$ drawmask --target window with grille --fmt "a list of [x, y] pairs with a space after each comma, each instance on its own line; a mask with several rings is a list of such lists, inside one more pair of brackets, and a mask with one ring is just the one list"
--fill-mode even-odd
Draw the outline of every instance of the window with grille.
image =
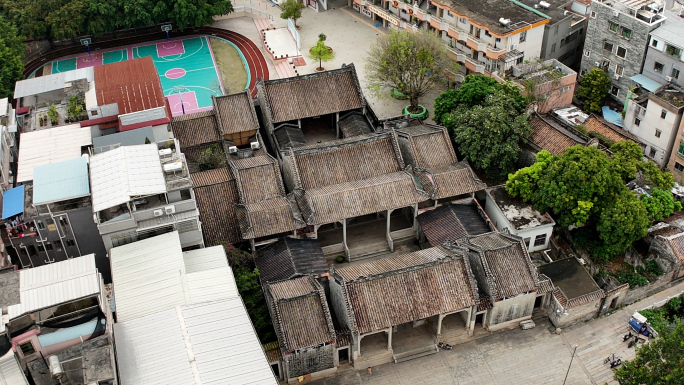
[[655, 158], [656, 154], [656, 149], [652, 148], [651, 147], [649, 154], [650, 158]]
[[670, 55], [672, 56], [679, 57], [681, 56], [681, 49], [675, 46], [668, 44], [666, 46], [665, 52]]
[[610, 90], [611, 95], [616, 96], [620, 95], [619, 94], [619, 88], [617, 86], [613, 85], [611, 88], [611, 92]]
[[609, 22], [609, 27], [610, 31], [615, 32], [617, 32], [619, 28], [619, 26], [618, 24], [613, 22]]
[[626, 49], [624, 47], [618, 46], [616, 54], [618, 57], [625, 58], [626, 56]]
[[658, 41], [654, 39], [651, 42], [651, 46], [656, 47], [658, 45]]
[[681, 164], [677, 162], [675, 162], [675, 164], [674, 168], [679, 171], [684, 171], [684, 165]]
[[635, 126], [640, 126], [641, 120], [637, 118], [635, 118], [634, 122]]
[[612, 52], [613, 48], [613, 44], [609, 42], [604, 42], [603, 49], [608, 52]]
[[545, 234], [541, 234], [543, 235], [538, 235], [535, 237], [534, 246], [536, 247], [540, 246], [544, 246], [546, 243], [547, 235]]
[[667, 111], [663, 109], [661, 112], [661, 118], [664, 119], [665, 119], [667, 115]]
[[526, 39], [527, 31], [524, 31], [520, 33], [519, 42], [523, 42], [527, 40]]
[[678, 79], [680, 72], [678, 69], [674, 68], [672, 68], [670, 76], [675, 79]]
[[23, 355], [26, 356], [35, 353], [35, 350], [33, 346], [31, 341], [29, 341], [19, 345], [20, 348]]
[[654, 71], [660, 73], [662, 73], [664, 68], [664, 64], [657, 62], [655, 62], [654, 65]]
[[616, 65], [615, 74], [621, 76], [622, 76], [624, 71], [624, 67], [621, 65]]
[[622, 30], [622, 36], [626, 38], [631, 38], [632, 30], [628, 28], [623, 27]]
[[655, 136], [658, 138], [660, 138], [662, 133], [663, 132], [659, 130], [655, 130]]
[[678, 154], [683, 157], [684, 157], [684, 142], [680, 142], [679, 148], [678, 150]]

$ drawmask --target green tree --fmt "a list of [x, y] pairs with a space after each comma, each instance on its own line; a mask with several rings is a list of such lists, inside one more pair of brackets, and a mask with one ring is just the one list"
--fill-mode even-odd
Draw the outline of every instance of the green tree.
[[679, 201], [675, 201], [671, 192], [659, 189], [660, 188], [653, 188], [649, 196], [645, 194], [640, 197], [645, 206], [651, 219], [655, 221], [661, 221], [676, 211], [682, 211], [682, 205]]
[[472, 165], [494, 178], [504, 178], [515, 168], [520, 150], [520, 144], [529, 138], [531, 128], [526, 115], [516, 112], [514, 99], [502, 93], [495, 93], [486, 97], [483, 105], [479, 105], [469, 108], [463, 105], [450, 114], [442, 117], [443, 124], [453, 132], [455, 142], [459, 145], [459, 151], [468, 158]]
[[23, 43], [24, 38], [18, 35], [17, 27], [12, 24], [4, 17], [0, 17], [0, 69], [0, 98], [9, 97], [11, 100], [15, 82], [23, 77], [24, 66], [21, 59], [25, 51], [25, 47]]
[[509, 195], [516, 197], [520, 197], [524, 200], [527, 201], [531, 200], [539, 179], [553, 158], [553, 156], [547, 150], [541, 150], [536, 156], [536, 162], [531, 166], [519, 169], [513, 174], [509, 174], [507, 183], [505, 188]]
[[419, 99], [432, 89], [436, 81], [440, 79], [443, 71], [450, 68], [455, 69], [457, 65], [447, 57], [446, 47], [439, 38], [430, 33], [423, 31], [413, 33], [393, 31], [389, 34], [379, 37], [367, 56], [365, 65], [370, 91], [380, 97], [388, 96], [388, 91], [395, 89], [406, 96], [410, 100], [409, 113], [419, 113], [423, 110], [419, 106]]
[[520, 112], [524, 111], [528, 104], [527, 98], [520, 93], [521, 89], [516, 85], [510, 81], [502, 82], [498, 82], [494, 79], [483, 75], [468, 74], [458, 90], [451, 89], [441, 94], [435, 101], [435, 109], [434, 120], [439, 123], [442, 123], [442, 117], [446, 114], [450, 113], [460, 106], [464, 106], [471, 107], [483, 104], [487, 96], [496, 93], [503, 93], [513, 98], [516, 110]]
[[600, 217], [596, 227], [600, 237], [604, 242], [602, 251], [605, 255], [599, 256], [606, 260], [623, 252], [634, 242], [643, 237], [647, 234], [647, 230], [651, 224], [645, 205], [641, 204], [639, 198], [632, 192], [625, 188], [610, 201], [606, 208], [601, 211]]
[[240, 295], [241, 296], [257, 334], [262, 343], [273, 342], [276, 338], [265, 297], [262, 290], [259, 279], [259, 273], [254, 264], [252, 255], [235, 247], [229, 243], [224, 243], [229, 265], [233, 271], [237, 288]]
[[213, 145], [201, 152], [198, 161], [199, 166], [200, 170], [209, 170], [224, 167], [226, 164], [226, 159], [223, 151], [218, 145]]
[[[174, 23], [181, 31], [188, 27], [197, 28], [214, 23], [213, 16], [233, 12], [233, 7], [231, 2], [227, 0], [175, 0], [168, 4], [170, 11], [167, 17], [169, 22]], [[163, 13], [164, 5], [157, 5], [153, 10], [153, 16], [162, 13]], [[166, 20], [162, 19], [159, 22]]]
[[668, 171], [664, 171], [659, 168], [655, 163], [649, 160], [650, 161], [644, 161], [638, 164], [638, 170], [642, 172], [645, 176], [646, 180], [646, 184], [650, 186], [655, 186], [663, 190], [670, 191], [674, 186], [674, 179], [672, 174]]
[[641, 163], [643, 162], [643, 156], [641, 147], [633, 141], [619, 141], [610, 147], [611, 152], [613, 153], [611, 157], [613, 168], [620, 176], [624, 181], [628, 181], [634, 179]]
[[530, 185], [517, 189], [533, 189], [531, 200], [538, 210], [551, 212], [558, 216], [559, 225], [566, 227], [572, 225], [578, 226], [586, 223], [592, 215], [597, 217], [607, 203], [611, 201], [622, 189], [626, 189], [621, 178], [611, 167], [611, 162], [604, 152], [594, 147], [585, 147], [579, 145], [568, 148], [562, 156], [553, 157], [540, 176], [536, 186]]
[[[319, 67], [316, 69], [320, 71], [325, 70], [322, 66], [322, 62], [325, 61], [326, 62], [332, 60], [335, 56], [333, 49], [325, 45], [325, 35], [320, 33], [319, 38], [315, 46], [310, 49], [309, 57], [315, 60], [319, 60]], [[320, 36], [323, 36], [323, 39], [320, 39]]]
[[606, 96], [610, 86], [610, 79], [604, 70], [597, 67], [595, 67], [583, 76], [577, 89], [576, 94], [577, 97], [584, 102], [583, 108], [587, 113], [600, 112], [601, 110], [601, 104]]
[[622, 385], [640, 385], [644, 384], [655, 385], [684, 384], [684, 349], [684, 325], [678, 320], [672, 329], [661, 331], [658, 338], [638, 348], [636, 358], [631, 361], [624, 362], [622, 366], [615, 370], [615, 378]]
[[296, 28], [297, 26], [297, 20], [301, 18], [302, 14], [302, 10], [306, 7], [303, 3], [297, 0], [287, 0], [281, 4], [281, 13], [280, 17], [283, 19], [292, 19]]

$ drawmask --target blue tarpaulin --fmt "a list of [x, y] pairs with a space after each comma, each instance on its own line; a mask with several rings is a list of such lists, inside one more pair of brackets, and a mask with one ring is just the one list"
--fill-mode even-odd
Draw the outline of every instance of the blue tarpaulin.
[[603, 118], [610, 123], [615, 125], [619, 127], [623, 127], [622, 120], [622, 114], [616, 110], [614, 110], [607, 106], [603, 106], [602, 108]]
[[3, 204], [2, 219], [6, 219], [24, 212], [24, 187], [22, 184], [21, 186], [5, 191], [3, 195]]

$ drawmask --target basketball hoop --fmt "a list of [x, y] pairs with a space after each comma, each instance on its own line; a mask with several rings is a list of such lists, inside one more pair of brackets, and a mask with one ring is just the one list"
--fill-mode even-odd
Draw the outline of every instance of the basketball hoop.
[[166, 24], [161, 26], [161, 30], [166, 33], [167, 39], [168, 42], [170, 39], [169, 33], [172, 29], [172, 25], [170, 24]]
[[87, 48], [88, 53], [90, 56], [91, 52], [90, 47], [91, 42], [91, 38], [82, 38], [84, 39], [80, 39], [80, 41], [81, 45], [85, 45]]

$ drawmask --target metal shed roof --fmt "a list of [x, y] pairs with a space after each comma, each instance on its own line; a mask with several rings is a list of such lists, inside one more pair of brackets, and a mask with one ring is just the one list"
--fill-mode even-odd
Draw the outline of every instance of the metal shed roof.
[[53, 128], [22, 133], [19, 151], [17, 182], [24, 182], [33, 180], [33, 169], [38, 166], [42, 165], [55, 163], [66, 160], [78, 158], [82, 155], [82, 147], [91, 145], [92, 141], [90, 127], [81, 127], [79, 123], [62, 126]]
[[0, 358], [0, 385], [28, 385], [26, 378], [17, 360], [13, 351], [9, 350], [4, 356]]
[[277, 384], [249, 318], [241, 298], [236, 297], [218, 301], [182, 306], [114, 325], [117, 349], [117, 359], [123, 384], [169, 385], [206, 384]]
[[94, 253], [86, 256], [79, 257], [34, 268], [21, 270], [19, 279], [20, 285], [20, 304], [8, 306], [8, 314], [10, 320], [29, 312], [92, 295], [100, 292], [100, 276], [96, 268]]
[[166, 185], [157, 146], [153, 144], [122, 147], [93, 156], [90, 161], [91, 182], [92, 190], [93, 211], [98, 212], [130, 201], [132, 197], [166, 193]]
[[182, 305], [238, 296], [237, 288], [225, 254], [220, 246], [197, 250], [189, 254], [183, 254], [178, 232], [176, 231], [111, 249], [110, 254], [117, 312], [117, 319], [121, 322], [134, 319]]
[[2, 219], [6, 219], [13, 216], [24, 212], [24, 186], [22, 185], [15, 188], [8, 190], [3, 193], [3, 204]]
[[43, 204], [86, 196], [90, 194], [90, 190], [88, 174], [88, 160], [83, 157], [51, 164], [39, 166], [34, 168], [34, 174], [33, 178], [34, 182], [33, 199], [33, 204]]
[[94, 74], [93, 67], [85, 68], [32, 78], [16, 82], [14, 94], [14, 98], [18, 99], [26, 96], [30, 96], [45, 93], [56, 90], [63, 89], [66, 83], [72, 81], [86, 78], [89, 82], [94, 80]]

